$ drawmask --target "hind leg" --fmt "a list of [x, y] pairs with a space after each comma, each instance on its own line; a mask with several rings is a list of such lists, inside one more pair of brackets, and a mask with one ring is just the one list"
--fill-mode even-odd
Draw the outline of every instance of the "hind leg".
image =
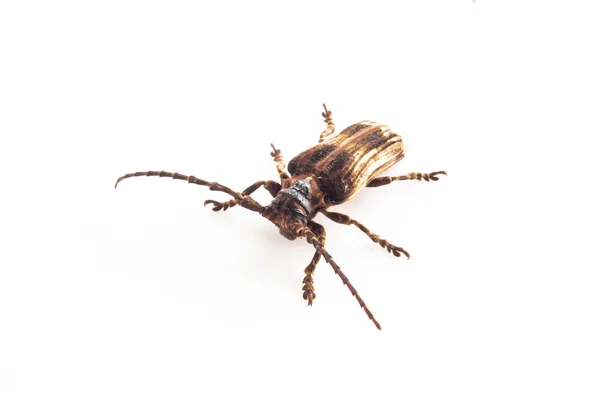
[[414, 180], [436, 181], [440, 178], [436, 175], [447, 175], [446, 171], [437, 171], [439, 172], [427, 173], [419, 173], [413, 172], [406, 175], [391, 177], [382, 177], [376, 178], [370, 181], [367, 185], [367, 187], [377, 187], [389, 184], [395, 181]]
[[324, 103], [323, 106], [325, 111], [322, 114], [324, 121], [327, 125], [326, 129], [320, 134], [320, 138], [319, 143], [325, 140], [329, 136], [333, 134], [335, 130], [335, 124], [334, 124], [331, 116], [333, 112], [329, 111]]

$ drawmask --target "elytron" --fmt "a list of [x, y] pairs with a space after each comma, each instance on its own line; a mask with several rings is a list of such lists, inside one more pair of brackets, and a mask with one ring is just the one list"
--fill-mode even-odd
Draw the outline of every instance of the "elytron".
[[[221, 203], [213, 200], [206, 200], [204, 204], [213, 204], [213, 211], [226, 210], [237, 205], [259, 214], [277, 226], [281, 235], [290, 240], [305, 238], [315, 249], [314, 256], [304, 271], [305, 276], [302, 281], [303, 297], [311, 306], [316, 297], [313, 277], [316, 266], [322, 257], [331, 265], [334, 271], [341, 279], [378, 329], [380, 325], [339, 266], [325, 249], [326, 232], [323, 226], [312, 220], [319, 213], [337, 223], [356, 226], [372, 240], [397, 257], [404, 255], [409, 258], [408, 252], [373, 233], [362, 224], [346, 215], [328, 211], [330, 207], [344, 203], [363, 188], [383, 186], [395, 181], [414, 180], [437, 181], [440, 175], [446, 175], [445, 171], [426, 173], [411, 173], [400, 176], [378, 176], [404, 157], [406, 148], [402, 136], [391, 131], [388, 126], [370, 121], [357, 122], [336, 134], [331, 111], [323, 104], [324, 111], [322, 115], [327, 126], [320, 136], [319, 143], [299, 154], [290, 161], [286, 172], [285, 163], [280, 151], [271, 144], [272, 154], [281, 181], [259, 180], [239, 193], [219, 183], [207, 181], [192, 176], [162, 171], [150, 171], [130, 173], [122, 176], [115, 182], [115, 189], [122, 180], [133, 177], [146, 176], [168, 177], [207, 187], [211, 190], [228, 193], [233, 199]], [[263, 206], [252, 198], [251, 194], [260, 188], [265, 188], [274, 198], [269, 205]]]

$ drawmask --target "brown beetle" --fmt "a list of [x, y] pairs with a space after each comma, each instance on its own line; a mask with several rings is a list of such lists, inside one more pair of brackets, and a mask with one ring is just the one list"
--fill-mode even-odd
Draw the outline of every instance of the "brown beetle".
[[[150, 176], [167, 177], [205, 186], [214, 191], [220, 191], [231, 195], [234, 199], [222, 203], [207, 199], [204, 204], [213, 204], [213, 211], [226, 210], [237, 205], [258, 213], [276, 225], [285, 238], [292, 240], [298, 237], [305, 238], [315, 249], [315, 254], [304, 272], [303, 287], [303, 297], [310, 306], [316, 297], [313, 276], [317, 264], [322, 256], [329, 263], [379, 330], [381, 327], [338, 265], [324, 248], [325, 238], [325, 228], [312, 220], [318, 212], [338, 223], [356, 226], [374, 241], [397, 257], [403, 254], [409, 259], [409, 253], [402, 248], [393, 245], [372, 232], [363, 225], [346, 215], [327, 211], [329, 207], [343, 203], [365, 187], [376, 187], [389, 184], [394, 181], [411, 180], [437, 181], [440, 174], [446, 175], [445, 171], [429, 173], [410, 173], [406, 175], [390, 177], [376, 177], [404, 157], [405, 145], [400, 135], [393, 132], [385, 125], [369, 121], [363, 121], [350, 126], [336, 135], [331, 113], [323, 103], [324, 111], [322, 115], [328, 127], [321, 133], [319, 143], [293, 158], [287, 166], [291, 176], [285, 171], [285, 163], [280, 151], [271, 144], [273, 151], [271, 155], [274, 159], [281, 183], [270, 180], [259, 180], [241, 192], [237, 192], [216, 182], [210, 182], [190, 176], [162, 171], [149, 171], [126, 174], [116, 181], [115, 188], [122, 179], [140, 176]], [[267, 206], [262, 206], [249, 196], [263, 186], [275, 199]]]

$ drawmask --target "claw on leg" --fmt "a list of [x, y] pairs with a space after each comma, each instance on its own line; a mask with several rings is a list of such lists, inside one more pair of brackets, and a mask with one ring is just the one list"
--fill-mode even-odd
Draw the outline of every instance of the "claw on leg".
[[323, 141], [328, 137], [334, 133], [335, 129], [335, 125], [332, 119], [332, 111], [328, 110], [325, 104], [323, 104], [324, 112], [320, 113], [324, 119], [324, 121], [327, 125], [326, 129], [320, 134], [320, 136], [319, 143]]
[[204, 202], [204, 206], [208, 205], [209, 204], [213, 204], [214, 206], [211, 211], [218, 211], [222, 210], [224, 211], [228, 209], [230, 207], [237, 204], [235, 201], [227, 201], [222, 203], [214, 200], [207, 200]]
[[387, 249], [388, 252], [393, 254], [394, 256], [399, 257], [403, 254], [405, 255], [407, 259], [410, 259], [410, 255], [407, 251], [400, 247], [394, 245], [390, 243], [383, 239], [379, 239], [380, 241], [378, 242], [382, 247]]
[[448, 174], [444, 171], [443, 171], [432, 172], [434, 173], [423, 174], [423, 179], [427, 181], [430, 180], [436, 181], [440, 179], [439, 178], [437, 175], [446, 175]]
[[274, 144], [271, 143], [271, 146], [273, 150], [270, 154], [273, 158], [275, 158], [280, 155], [281, 155], [281, 153], [280, 149], [275, 148]]

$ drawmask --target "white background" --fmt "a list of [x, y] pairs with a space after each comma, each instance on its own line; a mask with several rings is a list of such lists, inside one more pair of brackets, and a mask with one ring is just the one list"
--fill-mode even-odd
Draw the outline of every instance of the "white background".
[[[197, 399], [252, 398], [271, 399], [342, 398], [469, 399], [600, 398], [598, 158], [600, 88], [598, 50], [600, 27], [595, 2], [506, 1], [301, 2], [144, 2], [118, 1], [3, 2], [0, 8], [0, 158], [2, 177], [0, 236], [0, 398], [5, 399]], [[340, 226], [317, 216], [328, 230], [328, 248], [382, 324], [382, 332], [376, 330], [325, 262], [316, 268], [316, 304], [309, 309], [301, 297], [303, 270], [314, 253], [306, 241], [287, 242], [268, 221], [239, 208], [216, 214], [201, 205], [206, 198], [227, 199], [226, 195], [167, 179], [139, 178], [126, 181], [115, 191], [111, 185], [123, 173], [152, 169], [181, 172], [241, 189], [259, 179], [277, 178], [268, 145], [273, 141], [288, 159], [316, 142], [324, 125], [320, 115], [322, 102], [329, 104], [339, 129], [363, 119], [379, 121], [408, 134], [409, 154], [389, 174], [446, 169], [450, 175], [436, 183], [404, 182], [361, 192], [353, 201], [338, 208], [412, 254], [410, 261], [390, 256], [354, 227]], [[270, 198], [263, 190], [254, 197], [265, 204]]]

